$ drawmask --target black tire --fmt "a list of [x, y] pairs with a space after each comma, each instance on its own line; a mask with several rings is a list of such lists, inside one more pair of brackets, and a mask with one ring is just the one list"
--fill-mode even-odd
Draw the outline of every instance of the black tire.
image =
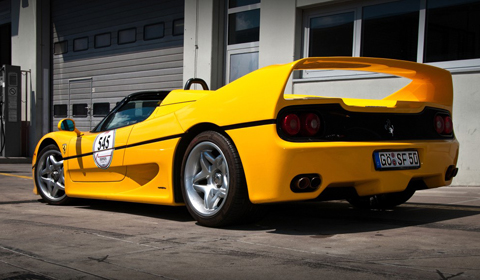
[[57, 146], [52, 143], [41, 150], [38, 155], [34, 170], [34, 178], [38, 192], [48, 204], [57, 205], [63, 205], [68, 204], [71, 200], [65, 193], [65, 185], [63, 163], [63, 158]]
[[413, 196], [415, 192], [415, 188], [408, 188], [404, 191], [400, 192], [383, 194], [365, 197], [360, 197], [348, 198], [347, 201], [353, 206], [357, 208], [364, 209], [390, 209], [395, 207], [406, 202]]
[[256, 212], [259, 207], [250, 202], [243, 169], [238, 152], [230, 139], [219, 133], [212, 131], [206, 131], [196, 136], [187, 147], [181, 166], [181, 188], [186, 207], [194, 219], [201, 225], [211, 227], [219, 227], [256, 220], [260, 214]]

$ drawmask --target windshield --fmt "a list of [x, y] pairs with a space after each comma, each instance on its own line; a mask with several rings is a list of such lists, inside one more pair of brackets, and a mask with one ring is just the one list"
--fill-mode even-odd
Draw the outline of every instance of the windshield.
[[148, 118], [169, 92], [145, 92], [130, 95], [123, 100], [91, 131], [95, 132], [111, 130], [131, 125], [143, 121]]

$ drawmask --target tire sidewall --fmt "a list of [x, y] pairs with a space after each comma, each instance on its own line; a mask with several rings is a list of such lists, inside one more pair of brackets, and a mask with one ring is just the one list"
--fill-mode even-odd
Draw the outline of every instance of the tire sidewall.
[[[35, 167], [34, 178], [37, 191], [43, 199], [45, 201], [49, 204], [54, 205], [59, 205], [66, 204], [69, 200], [69, 198], [66, 194], [65, 197], [60, 200], [51, 200], [43, 191], [39, 186], [37, 172], [39, 172], [39, 164], [43, 164], [42, 162], [42, 158], [45, 153], [52, 150], [58, 151], [60, 153], [60, 157], [63, 159], [61, 155], [60, 149], [54, 144], [50, 144], [43, 148], [38, 155], [37, 160]], [[65, 174], [65, 169], [64, 168], [64, 172]], [[66, 175], [64, 174], [63, 174], [64, 177]]]
[[[239, 165], [238, 153], [230, 140], [217, 132], [211, 131], [206, 131], [196, 136], [190, 143], [185, 152], [181, 167], [181, 188], [185, 203], [190, 214], [197, 220], [199, 224], [212, 227], [221, 226], [227, 223], [228, 217], [231, 215], [233, 200], [240, 195], [238, 192], [242, 182], [243, 170], [240, 163]], [[192, 150], [198, 145], [207, 141], [217, 145], [223, 153], [229, 169], [229, 184], [227, 196], [220, 210], [216, 213], [210, 216], [203, 215], [195, 210], [190, 201], [187, 192], [185, 182], [185, 168], [187, 160]]]

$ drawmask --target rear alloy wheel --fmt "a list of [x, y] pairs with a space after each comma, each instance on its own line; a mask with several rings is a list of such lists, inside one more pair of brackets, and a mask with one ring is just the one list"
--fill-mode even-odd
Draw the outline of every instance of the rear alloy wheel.
[[38, 192], [47, 203], [57, 205], [67, 204], [70, 201], [65, 192], [65, 183], [63, 163], [63, 158], [57, 146], [52, 144], [47, 146], [41, 150], [35, 168], [35, 180]]
[[207, 131], [200, 134], [193, 139], [187, 149], [183, 159], [181, 172], [182, 184], [182, 192], [187, 208], [190, 213], [201, 225], [213, 227], [218, 227], [240, 222], [250, 213], [254, 206], [249, 200], [243, 169], [238, 153], [232, 142], [221, 134], [213, 131]]

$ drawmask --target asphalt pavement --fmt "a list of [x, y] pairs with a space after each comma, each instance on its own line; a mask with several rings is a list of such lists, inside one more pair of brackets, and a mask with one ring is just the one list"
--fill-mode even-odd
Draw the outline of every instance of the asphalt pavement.
[[0, 279], [357, 279], [480, 279], [480, 187], [453, 186], [417, 192], [409, 202], [393, 210], [385, 211], [359, 211], [343, 201], [290, 203], [272, 205], [266, 217], [257, 223], [220, 229], [208, 228], [197, 225], [185, 208], [106, 201], [80, 200], [70, 206], [51, 206], [44, 203], [32, 191], [31, 165], [27, 164], [0, 164]]

